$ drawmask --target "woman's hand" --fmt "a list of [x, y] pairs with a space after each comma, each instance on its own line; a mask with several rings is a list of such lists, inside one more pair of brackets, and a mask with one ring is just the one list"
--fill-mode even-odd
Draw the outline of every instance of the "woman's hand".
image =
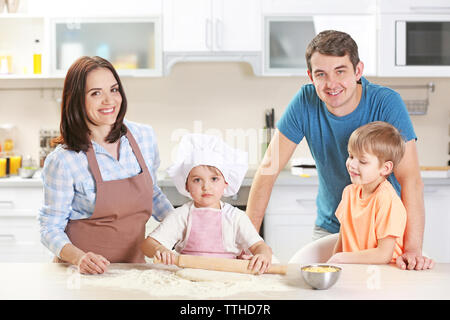
[[95, 254], [91, 252], [88, 252], [82, 255], [77, 264], [79, 272], [83, 274], [102, 274], [107, 271], [107, 266], [111, 263], [107, 259], [100, 255]]
[[161, 249], [156, 251], [154, 257], [159, 260], [164, 264], [167, 265], [174, 264], [175, 262], [175, 255], [173, 252], [166, 249]]

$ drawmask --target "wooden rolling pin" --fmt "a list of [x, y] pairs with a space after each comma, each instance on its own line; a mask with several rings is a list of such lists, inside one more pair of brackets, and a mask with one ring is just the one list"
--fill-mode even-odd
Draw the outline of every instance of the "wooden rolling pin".
[[[187, 268], [202, 269], [219, 271], [251, 274], [255, 274], [257, 273], [247, 268], [248, 267], [250, 260], [234, 259], [221, 258], [200, 256], [188, 255], [179, 255], [175, 257], [175, 265], [182, 268]], [[276, 264], [272, 264], [271, 267], [264, 273], [277, 274], [286, 274], [287, 270], [287, 265]], [[153, 258], [153, 263], [161, 263], [161, 259]]]

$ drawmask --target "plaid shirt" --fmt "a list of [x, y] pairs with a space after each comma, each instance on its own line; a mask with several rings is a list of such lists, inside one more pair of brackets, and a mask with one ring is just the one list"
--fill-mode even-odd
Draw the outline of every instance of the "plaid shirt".
[[[42, 177], [44, 188], [44, 203], [39, 212], [38, 218], [40, 225], [41, 242], [52, 252], [59, 257], [60, 252], [66, 243], [71, 243], [65, 231], [66, 226], [69, 220], [85, 219], [90, 217], [94, 211], [96, 195], [95, 182], [89, 170], [86, 154], [82, 152], [76, 152], [64, 149], [60, 144], [52, 153], [47, 156], [42, 173]], [[153, 215], [159, 222], [174, 208], [157, 185], [156, 172], [160, 164], [158, 149], [154, 132], [150, 126], [124, 121], [134, 137], [140, 149], [153, 180]], [[131, 177], [140, 173], [141, 169], [126, 136], [122, 136], [120, 140], [119, 161], [115, 159], [101, 146], [93, 141], [92, 142], [98, 164], [104, 181], [118, 180]]]

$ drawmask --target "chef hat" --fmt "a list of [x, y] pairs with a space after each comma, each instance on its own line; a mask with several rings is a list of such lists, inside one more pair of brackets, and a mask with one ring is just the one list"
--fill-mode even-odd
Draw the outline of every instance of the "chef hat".
[[200, 134], [185, 134], [182, 138], [179, 144], [176, 160], [174, 164], [167, 169], [167, 173], [172, 179], [177, 189], [181, 194], [191, 198], [190, 194], [186, 189], [186, 180], [192, 168], [201, 165], [206, 165], [215, 167], [220, 170], [225, 180], [228, 184], [224, 192], [224, 196], [228, 197], [237, 193], [243, 180], [248, 168], [248, 153], [240, 150], [231, 148], [221, 139], [215, 136]]

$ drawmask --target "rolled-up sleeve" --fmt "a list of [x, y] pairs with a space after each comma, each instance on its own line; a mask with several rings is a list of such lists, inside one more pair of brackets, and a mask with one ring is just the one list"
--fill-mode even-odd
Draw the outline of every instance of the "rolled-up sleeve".
[[65, 159], [61, 157], [61, 153], [52, 153], [47, 158], [42, 173], [42, 178], [44, 189], [44, 201], [43, 205], [39, 211], [38, 220], [39, 220], [41, 241], [52, 253], [59, 257], [62, 249], [70, 241], [65, 231], [66, 226], [70, 215], [72, 202], [74, 197], [73, 179], [69, 171], [66, 167]]

